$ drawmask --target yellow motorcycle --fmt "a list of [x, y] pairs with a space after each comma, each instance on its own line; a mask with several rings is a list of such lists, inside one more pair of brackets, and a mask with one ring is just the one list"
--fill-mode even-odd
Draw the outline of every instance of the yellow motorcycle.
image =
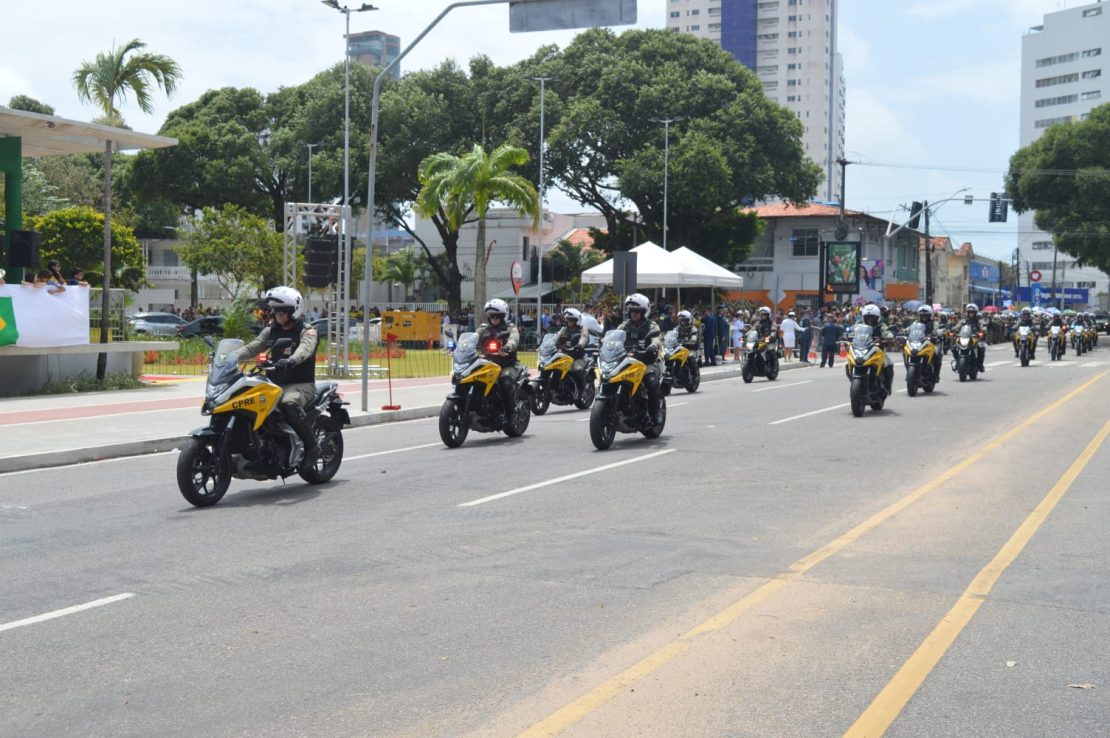
[[681, 387], [689, 393], [693, 393], [697, 391], [700, 385], [700, 372], [697, 353], [682, 345], [679, 339], [677, 330], [671, 330], [665, 334], [663, 352], [665, 369], [661, 384], [661, 391], [664, 396], [669, 395], [673, 387]]
[[443, 403], [439, 417], [439, 434], [446, 447], [456, 448], [462, 445], [472, 429], [478, 432], [502, 432], [511, 437], [520, 437], [526, 430], [530, 421], [530, 387], [527, 370], [518, 365], [515, 411], [507, 423], [503, 415], [503, 405], [497, 383], [503, 368], [489, 357], [501, 354], [502, 339], [492, 339], [480, 348], [478, 333], [469, 332], [461, 335], [454, 351], [452, 377], [453, 391]]
[[1037, 340], [1037, 335], [1030, 326], [1018, 326], [1013, 340], [1016, 352], [1019, 358], [1022, 367], [1028, 367], [1031, 360], [1035, 355]]
[[906, 372], [906, 384], [908, 397], [915, 397], [919, 388], [928, 393], [932, 392], [938, 379], [938, 359], [937, 346], [927, 332], [924, 323], [916, 322], [911, 325], [906, 341], [903, 346], [903, 355]]
[[[295, 473], [310, 484], [321, 484], [333, 478], [342, 463], [343, 453], [342, 427], [351, 423], [335, 382], [317, 382], [315, 398], [304, 411], [315, 432], [322, 453], [313, 465], [303, 465], [304, 447], [296, 433], [285, 421], [278, 407], [283, 390], [263, 375], [274, 367], [268, 355], [260, 356], [257, 365], [245, 373], [239, 363], [243, 340], [223, 339], [215, 348], [210, 365], [202, 414], [211, 418], [208, 426], [193, 431], [180, 453], [177, 464], [177, 480], [180, 492], [195, 507], [213, 506], [225, 495], [232, 478], [262, 481], [290, 476]], [[289, 346], [291, 339], [281, 338], [270, 349], [270, 355]]]
[[880, 342], [874, 338], [873, 329], [865, 324], [858, 324], [853, 328], [852, 341], [848, 349], [846, 373], [850, 383], [850, 401], [852, 413], [856, 417], [862, 417], [866, 406], [870, 405], [874, 411], [881, 411], [886, 399], [892, 390], [886, 370], [886, 353]]
[[595, 367], [592, 359], [588, 359], [584, 374], [584, 385], [579, 391], [571, 374], [575, 358], [569, 354], [558, 349], [556, 334], [549, 334], [544, 337], [538, 351], [538, 377], [533, 381], [531, 397], [531, 411], [537, 415], [544, 415], [552, 403], [559, 405], [573, 405], [580, 409], [588, 409], [593, 403], [596, 394]]
[[649, 438], [656, 438], [662, 433], [666, 420], [666, 397], [660, 397], [660, 423], [654, 424], [649, 411], [648, 393], [644, 383], [649, 366], [632, 356], [625, 342], [627, 338], [625, 331], [612, 329], [603, 336], [598, 363], [601, 371], [601, 387], [592, 409], [589, 423], [591, 440], [598, 450], [608, 449], [614, 441], [617, 432], [628, 433], [640, 433]]

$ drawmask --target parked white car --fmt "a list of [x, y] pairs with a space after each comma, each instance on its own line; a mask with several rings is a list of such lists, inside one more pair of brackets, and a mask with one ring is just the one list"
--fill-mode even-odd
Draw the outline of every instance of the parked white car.
[[186, 324], [186, 321], [179, 316], [171, 313], [159, 312], [151, 312], [147, 313], [138, 313], [128, 319], [127, 324], [132, 334], [165, 337], [176, 337], [178, 333], [178, 327]]

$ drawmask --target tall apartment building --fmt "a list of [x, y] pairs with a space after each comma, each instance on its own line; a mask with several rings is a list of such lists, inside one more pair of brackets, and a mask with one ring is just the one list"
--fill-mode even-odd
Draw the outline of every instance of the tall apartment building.
[[[1044, 15], [1043, 24], [1031, 28], [1022, 38], [1020, 122], [1020, 144], [1023, 148], [1038, 139], [1048, 127], [1058, 123], [1084, 121], [1092, 108], [1110, 100], [1110, 69], [1107, 64], [1110, 53], [1110, 4], [1093, 3]], [[1078, 268], [1074, 259], [1062, 253], [1057, 254], [1050, 234], [1037, 230], [1033, 221], [1033, 212], [1019, 215], [1019, 246], [1023, 260], [1029, 261], [1030, 269], [1041, 271], [1043, 288], [1050, 291], [1054, 256], [1056, 263], [1056, 283], [1058, 288], [1087, 290], [1089, 306], [1098, 305], [1098, 294], [1110, 291], [1110, 276], [1092, 267]], [[1070, 293], [1066, 298], [1070, 302], [1081, 293]]]
[[825, 176], [818, 193], [818, 199], [840, 202], [840, 172], [836, 161], [845, 155], [845, 85], [842, 58], [837, 49], [837, 0], [665, 0], [667, 8], [667, 29], [713, 40], [757, 74], [768, 98], [794, 112], [805, 128], [802, 142], [807, 155], [823, 168]]
[[[352, 33], [348, 38], [348, 55], [352, 58], [371, 68], [381, 69], [394, 60], [400, 55], [401, 50], [400, 37], [379, 31], [366, 31], [368, 32]], [[391, 69], [390, 78], [395, 80], [400, 78], [400, 65]]]

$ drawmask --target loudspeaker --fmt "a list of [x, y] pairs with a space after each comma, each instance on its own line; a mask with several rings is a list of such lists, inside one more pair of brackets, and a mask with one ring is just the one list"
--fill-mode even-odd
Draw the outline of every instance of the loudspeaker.
[[41, 236], [39, 232], [20, 230], [12, 230], [10, 234], [9, 265], [14, 268], [18, 267], [27, 268], [36, 268], [40, 266], [39, 248], [41, 241]]
[[309, 239], [305, 249], [305, 285], [314, 288], [323, 288], [335, 283], [337, 279], [338, 269], [338, 240], [335, 238]]

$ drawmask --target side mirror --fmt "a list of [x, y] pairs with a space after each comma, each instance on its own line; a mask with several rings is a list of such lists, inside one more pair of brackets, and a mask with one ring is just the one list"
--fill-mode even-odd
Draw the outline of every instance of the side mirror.
[[274, 342], [270, 349], [270, 352], [281, 351], [292, 345], [292, 339], [285, 337], [283, 337]]
[[202, 336], [202, 340], [211, 348], [214, 348], [214, 343], [210, 335], [206, 334]]

